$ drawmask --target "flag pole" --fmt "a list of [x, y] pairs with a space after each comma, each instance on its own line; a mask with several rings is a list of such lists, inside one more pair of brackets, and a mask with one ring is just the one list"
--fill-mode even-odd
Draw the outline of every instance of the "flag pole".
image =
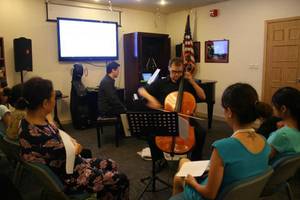
[[186, 23], [184, 37], [183, 41], [182, 56], [184, 63], [184, 65], [187, 69], [189, 71], [193, 74], [195, 70], [196, 65], [195, 64], [194, 52], [192, 36], [190, 26], [190, 15], [188, 14]]

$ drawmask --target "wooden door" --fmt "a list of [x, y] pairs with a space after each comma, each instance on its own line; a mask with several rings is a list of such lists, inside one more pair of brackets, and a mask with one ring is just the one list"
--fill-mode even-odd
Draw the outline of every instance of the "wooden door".
[[294, 88], [300, 89], [300, 16], [291, 18], [276, 20], [267, 21], [266, 26], [267, 30], [266, 43], [266, 49], [264, 74], [263, 91], [263, 100], [269, 103], [271, 102], [271, 98], [274, 93], [278, 88], [286, 86], [296, 87]]

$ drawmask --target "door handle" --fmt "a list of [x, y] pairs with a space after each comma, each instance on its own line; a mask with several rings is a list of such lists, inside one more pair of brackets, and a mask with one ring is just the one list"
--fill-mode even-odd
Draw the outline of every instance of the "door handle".
[[300, 78], [297, 78], [296, 81], [296, 83], [300, 83]]

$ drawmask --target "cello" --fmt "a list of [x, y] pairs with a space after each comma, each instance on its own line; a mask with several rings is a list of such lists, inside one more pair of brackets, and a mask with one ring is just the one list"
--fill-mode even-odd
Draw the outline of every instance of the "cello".
[[[190, 93], [184, 90], [184, 82], [185, 80], [183, 76], [181, 78], [178, 91], [171, 92], [165, 99], [164, 104], [164, 110], [178, 113], [189, 116], [192, 115], [196, 107], [196, 101], [194, 96]], [[194, 127], [189, 125], [188, 132], [188, 137], [185, 139], [179, 136], [155, 136], [155, 142], [157, 147], [164, 152], [170, 153], [172, 157], [175, 154], [185, 154], [189, 152], [194, 146], [195, 142], [195, 138]]]

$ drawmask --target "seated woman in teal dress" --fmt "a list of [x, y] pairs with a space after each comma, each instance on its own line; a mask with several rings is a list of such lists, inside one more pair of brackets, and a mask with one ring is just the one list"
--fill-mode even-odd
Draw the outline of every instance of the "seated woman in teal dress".
[[[247, 84], [241, 83], [237, 83], [228, 87], [224, 92], [222, 98], [222, 104], [224, 111], [225, 120], [234, 132], [231, 137], [222, 139], [214, 142], [212, 146], [213, 150], [210, 161], [210, 167], [208, 177], [203, 180], [196, 179], [190, 175], [185, 178], [174, 176], [173, 195], [170, 200], [190, 200], [215, 199], [218, 193], [222, 191], [227, 186], [234, 182], [262, 173], [268, 169], [268, 158], [271, 150], [264, 137], [256, 133], [252, 126], [254, 121], [259, 117], [264, 117], [266, 109], [268, 105], [258, 101], [258, 97], [257, 93], [253, 87]], [[189, 160], [185, 159], [180, 161], [179, 167]]]
[[275, 92], [272, 98], [272, 102], [275, 113], [276, 116], [282, 118], [283, 122], [285, 126], [275, 131], [269, 136], [268, 141], [272, 148], [270, 157], [273, 158], [283, 155], [287, 153], [300, 153], [300, 91], [294, 88], [290, 87], [285, 87], [280, 89]]
[[20, 133], [19, 138], [21, 158], [25, 161], [30, 162], [38, 162], [46, 165], [60, 178], [64, 185], [66, 193], [87, 191], [97, 193], [97, 199], [122, 200], [129, 199], [129, 182], [126, 176], [118, 171], [117, 163], [110, 159], [103, 159], [93, 158], [87, 159], [80, 156], [81, 146], [75, 139], [71, 138], [74, 148], [75, 154], [75, 160], [73, 169], [73, 173], [66, 172], [66, 160], [67, 156], [66, 149], [63, 137], [55, 125], [47, 120], [46, 116], [53, 111], [55, 104], [55, 93], [53, 89], [52, 82], [48, 80], [37, 77], [31, 79], [24, 83], [23, 88], [23, 99], [26, 104], [27, 109], [27, 113], [25, 117], [21, 122]]

